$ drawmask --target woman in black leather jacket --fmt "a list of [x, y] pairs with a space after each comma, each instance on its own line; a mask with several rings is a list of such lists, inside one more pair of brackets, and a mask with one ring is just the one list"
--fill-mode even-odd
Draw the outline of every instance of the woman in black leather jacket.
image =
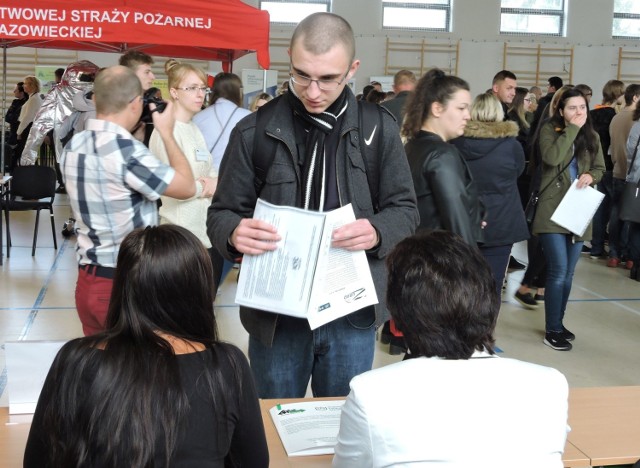
[[408, 104], [402, 132], [408, 141], [405, 147], [414, 183], [420, 216], [419, 229], [442, 229], [459, 234], [470, 246], [482, 242], [482, 209], [477, 189], [465, 160], [454, 146], [447, 141], [461, 136], [470, 117], [471, 96], [467, 82], [455, 76], [447, 76], [439, 69], [432, 69], [420, 79]]
[[[470, 117], [471, 96], [467, 82], [455, 76], [448, 76], [438, 69], [432, 69], [419, 80], [413, 94], [407, 103], [406, 114], [402, 128], [402, 135], [408, 140], [405, 147], [415, 189], [420, 219], [418, 230], [446, 230], [460, 235], [468, 244], [473, 246], [482, 241], [482, 209], [477, 189], [465, 160], [454, 146], [447, 142], [452, 139], [461, 136]], [[392, 320], [390, 325], [386, 323], [381, 333], [382, 343], [390, 342], [390, 354], [399, 354], [404, 350], [403, 339], [397, 334]]]

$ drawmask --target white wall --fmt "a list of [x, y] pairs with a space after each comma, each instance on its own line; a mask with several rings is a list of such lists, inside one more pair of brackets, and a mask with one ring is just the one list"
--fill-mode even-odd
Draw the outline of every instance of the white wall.
[[[530, 45], [542, 44], [552, 47], [574, 47], [573, 74], [573, 84], [586, 83], [594, 89], [594, 100], [600, 100], [600, 92], [605, 82], [616, 77], [619, 47], [640, 51], [640, 40], [615, 40], [611, 38], [611, 30], [614, 0], [568, 0], [567, 37], [525, 36], [499, 35], [500, 13], [500, 0], [453, 0], [452, 33], [423, 33], [415, 31], [382, 30], [382, 9], [380, 0], [333, 0], [333, 12], [345, 17], [351, 24], [357, 38], [357, 56], [362, 61], [357, 76], [357, 89], [362, 89], [372, 75], [382, 75], [384, 71], [386, 36], [398, 41], [402, 38], [448, 40], [452, 42], [461, 41], [458, 74], [470, 83], [473, 94], [481, 93], [490, 86], [493, 75], [503, 68], [503, 43]], [[290, 37], [292, 28], [273, 28], [271, 37]], [[235, 68], [244, 66], [255, 67], [255, 58], [236, 61]], [[272, 51], [272, 60], [286, 61], [280, 50]], [[543, 86], [545, 91], [547, 75], [538, 84]], [[245, 2], [257, 6], [259, 0], [253, 0]], [[640, 76], [640, 61], [637, 61], [637, 72]]]
[[[613, 0], [568, 0], [567, 38], [536, 36], [504, 36], [499, 34], [499, 20], [500, 0], [453, 0], [452, 33], [425, 33], [414, 31], [382, 30], [382, 9], [380, 0], [333, 0], [333, 11], [345, 17], [352, 24], [357, 40], [357, 55], [361, 62], [361, 66], [356, 76], [358, 90], [368, 83], [370, 75], [384, 75], [385, 51], [385, 41], [388, 35], [393, 41], [408, 38], [418, 41], [423, 38], [455, 42], [460, 41], [460, 49], [458, 74], [470, 83], [473, 94], [481, 93], [490, 86], [493, 75], [503, 68], [503, 43], [536, 45], [541, 44], [559, 47], [574, 47], [574, 62], [573, 84], [586, 83], [594, 89], [594, 100], [599, 102], [602, 85], [608, 80], [616, 77], [619, 46], [640, 51], [640, 40], [611, 40]], [[80, 58], [90, 60], [100, 66], [106, 66], [117, 63], [117, 55], [112, 54], [79, 52]], [[240, 74], [243, 68], [258, 68], [254, 53], [235, 61], [233, 71]], [[284, 47], [271, 47], [271, 62], [288, 62]], [[290, 38], [293, 27], [272, 27], [271, 38]], [[211, 63], [210, 72], [221, 71], [221, 63]], [[258, 6], [259, 0], [244, 0], [247, 4]], [[539, 84], [545, 88], [547, 76], [543, 76]], [[640, 74], [640, 61], [636, 61], [637, 74]]]

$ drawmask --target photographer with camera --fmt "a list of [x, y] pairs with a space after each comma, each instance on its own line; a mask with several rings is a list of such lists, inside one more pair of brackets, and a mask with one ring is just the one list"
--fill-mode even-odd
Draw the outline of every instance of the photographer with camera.
[[144, 94], [143, 98], [144, 102], [143, 115], [137, 124], [131, 132], [135, 138], [143, 142], [148, 148], [151, 135], [153, 131], [153, 124], [148, 103], [151, 102], [157, 103], [162, 102], [162, 96], [155, 95], [160, 91], [156, 88], [152, 88], [155, 77], [151, 67], [154, 62], [151, 56], [143, 52], [135, 50], [129, 50], [120, 57], [119, 64], [131, 69], [140, 80]]
[[75, 135], [65, 147], [60, 161], [71, 206], [76, 220], [79, 269], [75, 297], [77, 310], [86, 336], [103, 330], [108, 307], [120, 244], [127, 234], [137, 228], [158, 224], [156, 201], [162, 195], [187, 200], [196, 194], [196, 184], [189, 164], [173, 135], [175, 120], [172, 103], [168, 103], [165, 112], [158, 112], [155, 103], [149, 103], [155, 128], [165, 147], [169, 165], [162, 162], [146, 147], [129, 133], [139, 122], [143, 107], [141, 82], [131, 69], [121, 66], [114, 66], [101, 71], [94, 84], [94, 96], [96, 108], [96, 119], [88, 119], [85, 130]]

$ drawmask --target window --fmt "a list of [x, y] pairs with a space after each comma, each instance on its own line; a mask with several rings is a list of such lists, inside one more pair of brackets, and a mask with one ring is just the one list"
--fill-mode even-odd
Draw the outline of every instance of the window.
[[615, 0], [614, 5], [614, 9], [612, 35], [615, 38], [640, 38], [640, 0]]
[[566, 32], [566, 0], [501, 0], [501, 17], [500, 34], [528, 34], [561, 36], [565, 36]]
[[382, 0], [383, 12], [383, 28], [392, 28], [415, 29], [447, 32], [451, 31], [451, 0]]
[[331, 0], [270, 0], [270, 1], [260, 1], [260, 9], [268, 11], [270, 15], [270, 22], [275, 23], [283, 23], [296, 24], [309, 15], [318, 12], [331, 12]]

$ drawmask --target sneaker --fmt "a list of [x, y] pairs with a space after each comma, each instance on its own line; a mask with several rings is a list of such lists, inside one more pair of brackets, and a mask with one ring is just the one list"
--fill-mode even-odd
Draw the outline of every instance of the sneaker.
[[545, 296], [540, 294], [535, 294], [534, 299], [538, 302], [544, 302], [545, 298]]
[[572, 349], [572, 344], [564, 337], [563, 332], [546, 332], [545, 337], [543, 343], [548, 346], [555, 350], [564, 351], [568, 351]]
[[604, 257], [604, 252], [596, 252], [592, 251], [589, 255], [591, 259], [599, 259]]
[[620, 263], [620, 259], [616, 257], [611, 257], [607, 262], [607, 267], [613, 268], [617, 268], [618, 267]]
[[571, 341], [575, 340], [575, 335], [570, 331], [563, 326], [562, 334], [565, 340], [566, 339], [567, 341]]
[[539, 304], [530, 293], [521, 293], [517, 290], [513, 297], [525, 308], [533, 310], [538, 308]]
[[61, 185], [60, 185], [56, 188], [55, 193], [60, 194], [67, 194], [65, 186]]
[[634, 264], [635, 263], [631, 260], [627, 260], [625, 264], [625, 268], [628, 270], [631, 270], [633, 268]]
[[583, 245], [581, 251], [581, 253], [588, 254], [590, 253], [591, 249], [592, 248], [586, 245]]
[[510, 256], [508, 267], [509, 270], [524, 270], [527, 266], [521, 263], [512, 256]]

